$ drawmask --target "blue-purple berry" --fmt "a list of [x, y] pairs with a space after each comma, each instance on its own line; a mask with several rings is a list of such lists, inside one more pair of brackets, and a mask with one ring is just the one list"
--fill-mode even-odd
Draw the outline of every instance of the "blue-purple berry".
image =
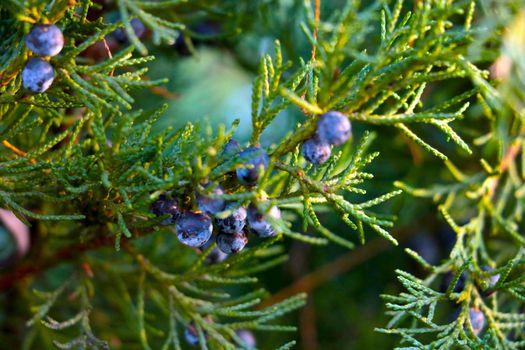
[[[495, 285], [496, 285], [500, 278], [500, 274], [491, 275], [489, 277], [489, 286], [492, 287]], [[489, 273], [494, 270], [493, 268], [487, 265], [486, 265], [482, 267], [482, 270]]]
[[251, 331], [247, 330], [237, 330], [236, 333], [237, 337], [240, 338], [241, 342], [239, 345], [244, 349], [255, 349], [256, 345], [256, 340], [254, 335]]
[[306, 160], [314, 165], [320, 165], [326, 162], [330, 158], [331, 152], [331, 148], [330, 144], [322, 141], [316, 136], [303, 142], [301, 146], [301, 152], [303, 156]]
[[350, 122], [346, 116], [339, 112], [334, 111], [330, 111], [320, 116], [317, 127], [317, 134], [321, 141], [325, 142], [332, 145], [341, 145], [345, 143], [351, 136], [351, 126]]
[[483, 328], [485, 323], [485, 317], [482, 311], [476, 308], [470, 308], [469, 313], [470, 322], [474, 331], [474, 335], [479, 335]]
[[227, 217], [222, 219], [217, 219], [216, 223], [221, 232], [232, 234], [242, 231], [246, 223], [247, 212], [245, 208], [241, 207], [235, 208], [235, 203], [231, 203], [226, 206], [225, 210], [233, 210], [231, 214]]
[[[249, 226], [254, 233], [260, 237], [265, 238], [274, 236], [276, 233], [275, 228], [265, 219], [263, 214], [259, 212], [258, 208], [254, 204], [250, 204], [248, 208], [247, 215], [247, 222]], [[267, 215], [276, 219], [279, 219], [281, 216], [279, 208], [273, 205], [270, 209]]]
[[241, 146], [236, 140], [232, 138], [225, 144], [223, 150], [223, 154], [226, 156], [232, 156], [237, 154], [241, 152]]
[[135, 34], [138, 38], [142, 38], [146, 33], [146, 28], [142, 21], [136, 18], [133, 18], [130, 23], [133, 29]]
[[252, 186], [256, 184], [263, 172], [267, 169], [269, 162], [269, 157], [265, 151], [257, 147], [250, 147], [240, 153], [239, 157], [246, 157], [249, 159], [244, 163], [244, 167], [236, 169], [236, 174], [239, 181], [243, 184], [248, 186]]
[[230, 254], [234, 254], [242, 250], [248, 242], [248, 238], [244, 232], [240, 232], [232, 234], [225, 233], [221, 231], [217, 236], [216, 240], [217, 246], [223, 253]]
[[[214, 215], [219, 212], [223, 210], [225, 206], [225, 200], [218, 198], [212, 198], [211, 196], [197, 192], [196, 195], [197, 204], [200, 210], [205, 213], [209, 215]], [[209, 193], [216, 195], [220, 195], [225, 194], [221, 186], [217, 184]], [[209, 188], [212, 184], [206, 184], [203, 188]]]
[[[206, 257], [204, 262], [210, 265], [211, 265], [222, 262], [223, 261], [229, 256], [217, 248], [217, 246], [215, 246], [209, 253]], [[215, 239], [212, 237], [202, 246], [198, 248], [203, 252], [209, 248], [209, 247], [215, 243]]]
[[151, 212], [158, 217], [164, 216], [166, 213], [170, 215], [161, 222], [162, 225], [167, 225], [175, 223], [181, 215], [181, 211], [179, 203], [177, 199], [173, 198], [169, 198], [164, 194], [159, 196], [159, 198], [152, 204], [151, 208]]
[[22, 72], [22, 83], [25, 88], [32, 92], [37, 93], [41, 93], [46, 91], [50, 87], [53, 82], [55, 74], [53, 67], [48, 61], [38, 58], [33, 58], [28, 61]]
[[64, 37], [61, 30], [56, 26], [52, 24], [38, 24], [33, 26], [31, 30], [25, 39], [26, 45], [34, 54], [41, 56], [55, 56], [61, 51], [64, 45]]
[[[135, 35], [139, 38], [142, 38], [146, 32], [146, 28], [141, 20], [137, 18], [135, 18], [130, 21], [130, 24], [133, 30]], [[120, 44], [125, 44], [129, 41], [127, 33], [125, 29], [123, 28], [119, 28], [117, 29], [111, 33], [111, 37]]]
[[184, 331], [184, 337], [187, 343], [192, 346], [198, 346], [199, 342], [199, 337], [195, 329], [194, 328], [192, 329], [188, 326]]
[[[450, 285], [453, 281], [455, 276], [455, 274], [451, 272], [447, 272], [443, 277], [441, 281], [440, 287], [440, 291], [444, 293], [446, 291], [447, 291]], [[452, 291], [452, 292], [457, 293], [461, 292], [464, 288], [467, 277], [467, 272], [463, 271], [458, 280]]]
[[221, 251], [218, 247], [214, 247], [211, 252], [207, 255], [204, 262], [210, 265], [216, 264], [224, 261], [228, 256], [229, 255]]
[[[189, 345], [194, 346], [198, 346], [200, 341], [199, 335], [197, 330], [193, 321], [187, 325], [187, 326], [184, 331], [184, 336], [185, 340]], [[204, 334], [205, 339], [207, 338], [207, 334], [205, 331]]]
[[209, 216], [203, 213], [195, 212], [186, 212], [180, 216], [176, 223], [176, 228], [177, 236], [180, 242], [191, 247], [199, 247], [205, 244], [210, 238], [212, 234], [213, 227], [211, 219]]
[[490, 276], [490, 284], [492, 287], [496, 285], [498, 282], [500, 278], [500, 274], [498, 274]]

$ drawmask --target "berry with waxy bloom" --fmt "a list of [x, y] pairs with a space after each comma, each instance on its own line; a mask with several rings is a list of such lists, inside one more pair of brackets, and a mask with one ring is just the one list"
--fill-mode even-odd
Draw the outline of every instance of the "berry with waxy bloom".
[[[489, 278], [489, 282], [490, 287], [493, 287], [498, 282], [500, 278], [500, 274], [496, 274], [494, 275], [490, 275]], [[487, 265], [486, 265], [482, 267], [482, 270], [486, 272], [490, 272], [494, 270], [493, 268]]]
[[238, 336], [242, 342], [242, 343], [238, 345], [242, 346], [245, 349], [255, 349], [256, 345], [256, 340], [254, 335], [251, 331], [247, 330], [240, 330], [236, 331], [237, 338]]
[[198, 346], [199, 342], [199, 337], [195, 329], [188, 326], [184, 331], [184, 337], [186, 341], [189, 345], [196, 346]]
[[181, 215], [181, 211], [179, 203], [176, 198], [169, 198], [163, 194], [151, 205], [151, 212], [158, 217], [168, 214], [170, 215], [160, 223], [164, 225], [174, 224]]
[[321, 141], [323, 141], [329, 144], [338, 146], [344, 144], [351, 136], [351, 126], [350, 122], [346, 116], [339, 112], [334, 111], [330, 111], [320, 116], [317, 127], [317, 134]]
[[35, 54], [41, 56], [55, 56], [61, 51], [64, 45], [64, 37], [61, 30], [56, 25], [50, 24], [38, 24], [33, 26], [25, 40], [26, 46]]
[[303, 156], [306, 160], [314, 165], [320, 165], [326, 162], [329, 158], [331, 154], [331, 148], [330, 144], [322, 141], [316, 136], [315, 136], [303, 142], [301, 146], [301, 152]]
[[[185, 340], [189, 345], [194, 346], [198, 346], [200, 341], [198, 332], [196, 327], [193, 321], [187, 325], [187, 326], [184, 331], [184, 336]], [[205, 339], [207, 338], [207, 334], [205, 331], [204, 334]]]
[[232, 138], [224, 145], [223, 152], [224, 155], [228, 155], [232, 156], [237, 154], [241, 152], [241, 146], [236, 140]]
[[226, 206], [225, 210], [233, 210], [233, 212], [227, 217], [223, 219], [216, 219], [217, 226], [222, 232], [232, 234], [241, 231], [244, 227], [246, 223], [247, 212], [244, 207], [239, 207], [235, 209], [235, 203], [231, 203]]
[[221, 232], [217, 235], [217, 247], [223, 252], [227, 254], [233, 254], [238, 252], [242, 250], [248, 242], [248, 239], [244, 232], [240, 232], [232, 234]]
[[[250, 227], [252, 231], [260, 237], [265, 238], [275, 236], [276, 232], [273, 226], [265, 219], [263, 215], [254, 204], [250, 204], [248, 208], [247, 215], [247, 222]], [[279, 208], [274, 206], [269, 209], [268, 215], [276, 219], [280, 219], [281, 215]]]
[[49, 88], [53, 82], [55, 74], [53, 67], [48, 61], [38, 58], [33, 58], [28, 61], [22, 72], [22, 83], [25, 88], [32, 92], [36, 93], [40, 93], [44, 92], [49, 89]]
[[[223, 210], [225, 206], [225, 200], [218, 198], [212, 198], [211, 196], [197, 192], [196, 195], [197, 204], [200, 210], [205, 213], [209, 215], [213, 215]], [[220, 195], [225, 194], [221, 186], [218, 185], [212, 189], [210, 193], [216, 195]], [[206, 184], [203, 188], [207, 188], [211, 186], [211, 184]]]
[[474, 335], [479, 335], [482, 330], [484, 326], [485, 321], [485, 317], [482, 311], [476, 308], [470, 308], [469, 313], [470, 322], [474, 331]]
[[180, 216], [176, 223], [176, 228], [177, 236], [180, 242], [191, 247], [199, 247], [205, 244], [211, 237], [213, 228], [211, 219], [208, 215], [198, 212], [186, 212]]
[[[206, 257], [205, 259], [205, 263], [212, 265], [223, 261], [229, 256], [223, 252], [216, 246], [215, 246]], [[203, 252], [209, 248], [209, 247], [215, 243], [215, 239], [212, 237], [202, 246], [198, 248]]]
[[224, 261], [228, 256], [229, 255], [221, 251], [218, 247], [214, 247], [212, 250], [205, 259], [206, 263], [211, 265], [219, 263]]
[[269, 162], [269, 158], [268, 154], [264, 151], [257, 147], [250, 147], [240, 153], [239, 157], [248, 157], [248, 159], [244, 164], [245, 167], [243, 167], [236, 169], [236, 174], [239, 181], [243, 184], [248, 186], [252, 186], [256, 184], [259, 179], [268, 166]]

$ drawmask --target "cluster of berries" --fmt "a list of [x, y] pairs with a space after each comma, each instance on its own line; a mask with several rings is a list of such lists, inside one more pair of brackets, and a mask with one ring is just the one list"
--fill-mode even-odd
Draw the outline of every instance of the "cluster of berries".
[[[165, 225], [175, 224], [178, 239], [182, 243], [189, 246], [204, 249], [212, 243], [213, 230], [215, 226], [217, 232], [215, 240], [219, 251], [213, 251], [208, 258], [211, 262], [223, 261], [225, 254], [231, 254], [241, 251], [248, 242], [247, 232], [249, 227], [252, 233], [264, 238], [274, 236], [276, 232], [273, 226], [265, 218], [255, 205], [251, 204], [246, 208], [220, 198], [225, 192], [220, 184], [207, 183], [203, 187], [209, 191], [205, 194], [195, 193], [198, 211], [183, 211], [177, 199], [162, 195], [153, 204], [151, 209], [152, 213], [159, 217], [168, 214], [167, 218], [161, 222]], [[269, 158], [266, 152], [257, 147], [252, 147], [242, 150], [239, 144], [234, 140], [230, 140], [224, 147], [224, 156], [232, 156], [236, 154], [246, 160], [242, 167], [236, 169], [236, 175], [239, 182], [246, 186], [254, 186], [268, 166]], [[275, 206], [269, 209], [268, 215], [276, 219], [280, 218], [280, 210]], [[217, 214], [230, 213], [225, 217]]]
[[[61, 30], [56, 26], [52, 24], [38, 24], [33, 26], [25, 41], [26, 45], [31, 52], [39, 56], [52, 57], [57, 55], [62, 49], [64, 45], [64, 37]], [[52, 65], [46, 60], [42, 58], [32, 58], [27, 63], [22, 72], [22, 82], [24, 87], [30, 91], [36, 93], [41, 93], [47, 90], [51, 85], [55, 77], [55, 73]]]
[[[38, 24], [33, 26], [25, 41], [30, 51], [39, 56], [50, 57], [56, 56], [63, 49], [64, 43], [64, 37], [62, 32], [56, 25], [48, 24]], [[51, 85], [54, 79], [55, 75], [53, 67], [48, 60], [41, 58], [32, 58], [27, 63], [22, 72], [22, 82], [24, 87], [30, 91], [36, 93], [41, 93], [46, 91]], [[115, 49], [118, 45], [122, 45], [128, 43], [128, 39], [127, 34], [124, 29], [120, 28], [111, 33], [108, 39], [107, 45], [111, 48]], [[136, 34], [139, 38], [143, 37], [146, 32], [146, 28], [142, 22], [138, 19], [132, 19], [130, 23]], [[107, 58], [106, 48], [103, 42], [97, 42], [88, 54], [99, 56], [101, 55], [96, 54], [97, 50], [104, 50], [103, 56]]]
[[331, 146], [338, 146], [343, 144], [348, 141], [351, 136], [351, 126], [350, 122], [346, 116], [339, 112], [331, 111], [320, 116], [318, 121], [316, 133], [313, 137], [303, 142], [301, 146], [301, 153], [306, 160], [314, 165], [320, 165], [324, 163], [330, 158], [331, 152]]

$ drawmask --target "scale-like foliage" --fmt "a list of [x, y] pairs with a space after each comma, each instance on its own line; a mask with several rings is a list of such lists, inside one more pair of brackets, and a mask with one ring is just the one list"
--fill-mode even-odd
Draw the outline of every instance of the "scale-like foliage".
[[[392, 320], [381, 332], [400, 335], [406, 349], [436, 349], [471, 348], [518, 349], [524, 345], [522, 330], [525, 320], [518, 311], [524, 301], [522, 236], [523, 160], [517, 158], [523, 147], [523, 14], [517, 16], [514, 2], [496, 19], [486, 15], [494, 4], [484, 2], [478, 11], [474, 0], [414, 1], [412, 9], [402, 1], [345, 2], [345, 6], [319, 20], [314, 6], [307, 0], [297, 8], [303, 19], [300, 28], [313, 49], [309, 57], [286, 56], [279, 40], [274, 43], [274, 52], [262, 55], [252, 90], [250, 146], [264, 144], [265, 133], [288, 109], [301, 113], [301, 122], [282, 140], [265, 148], [269, 156], [269, 167], [255, 187], [242, 186], [235, 180], [235, 170], [246, 166], [247, 156], [229, 154], [223, 151], [239, 123], [214, 131], [203, 123], [189, 123], [180, 129], [153, 130], [167, 106], [145, 111], [135, 108], [134, 89], [157, 91], [166, 80], [149, 80], [146, 66], [156, 58], [146, 55], [150, 45], [171, 45], [182, 39], [191, 48], [191, 40], [221, 39], [226, 42], [252, 28], [249, 17], [269, 15], [282, 4], [278, 1], [245, 1], [117, 0], [104, 3], [119, 13], [115, 22], [88, 16], [103, 6], [93, 1], [33, 1], [9, 0], [0, 5], [0, 135], [4, 147], [0, 153], [0, 204], [32, 226], [40, 242], [30, 261], [0, 276], [0, 289], [16, 287], [34, 313], [22, 348], [110, 348], [112, 340], [127, 348], [182, 349], [184, 330], [192, 329], [201, 349], [244, 347], [236, 330], [292, 331], [296, 328], [274, 321], [305, 304], [303, 293], [271, 306], [260, 307], [268, 292], [253, 285], [259, 281], [253, 276], [288, 259], [280, 241], [288, 237], [316, 245], [337, 244], [350, 249], [365, 242], [365, 233], [374, 232], [395, 245], [399, 242], [391, 231], [395, 217], [375, 208], [404, 192], [438, 201], [441, 214], [457, 234], [456, 244], [445, 261], [434, 267], [415, 252], [407, 251], [429, 273], [422, 279], [400, 270], [397, 275], [406, 292], [385, 297]], [[234, 203], [235, 207], [253, 205], [278, 232], [274, 238], [254, 242], [241, 252], [213, 265], [208, 262], [216, 243], [199, 250], [186, 247], [177, 242], [174, 227], [160, 225], [166, 218], [151, 214], [151, 205], [166, 192], [179, 199], [186, 210], [196, 209], [196, 192]], [[451, 182], [419, 189], [398, 181], [391, 190], [375, 195], [367, 191], [375, 181], [371, 162], [381, 162], [380, 153], [371, 150], [375, 139], [392, 128], [414, 148], [422, 147], [452, 172]], [[34, 23], [55, 23], [63, 32], [67, 42], [61, 54], [49, 59], [57, 75], [52, 87], [43, 94], [31, 94], [22, 87], [21, 71], [31, 54], [24, 44], [24, 38]], [[300, 143], [315, 136], [318, 116], [330, 111], [341, 111], [359, 131], [343, 147], [335, 148], [329, 160], [316, 168], [301, 157]], [[496, 87], [481, 66], [496, 57], [487, 29], [500, 30], [514, 17], [514, 24], [504, 38], [502, 60], [513, 62], [512, 72]], [[483, 111], [492, 128], [472, 141], [457, 129], [471, 103]], [[449, 160], [455, 153], [480, 159], [479, 170], [465, 175]], [[204, 17], [222, 23], [220, 35], [203, 35], [191, 29], [195, 19]], [[430, 105], [425, 97], [446, 84], [467, 86]], [[318, 214], [328, 211], [335, 213], [348, 230], [336, 233], [327, 228]], [[112, 51], [108, 42], [117, 29], [125, 32], [129, 46]], [[472, 309], [482, 311], [487, 324], [480, 334], [469, 321]], [[136, 17], [147, 28], [151, 41], [137, 36], [131, 22]], [[107, 58], [100, 61], [85, 54], [99, 44]], [[454, 215], [470, 207], [469, 222], [456, 224]], [[204, 185], [210, 181], [222, 185], [225, 194], [212, 194]], [[440, 309], [457, 305], [458, 317], [446, 319]], [[498, 238], [506, 248], [496, 251], [487, 242]], [[453, 276], [444, 291], [436, 285], [448, 274]], [[30, 279], [37, 290], [28, 293], [21, 283]], [[269, 214], [275, 205], [285, 214], [280, 218]], [[302, 227], [292, 225], [288, 218], [301, 216]], [[294, 341], [281, 345], [280, 349], [290, 349]], [[216, 216], [222, 218], [232, 213], [226, 210]], [[451, 141], [453, 148], [435, 140]]]
[[[483, 113], [493, 126], [487, 135], [479, 134], [474, 141], [479, 166], [477, 170], [470, 169], [465, 174], [451, 162], [446, 163], [453, 178], [447, 183], [433, 184], [425, 188], [418, 188], [399, 182], [397, 186], [415, 197], [430, 198], [439, 204], [438, 208], [446, 222], [455, 232], [456, 240], [448, 258], [436, 267], [428, 263], [414, 251], [406, 251], [427, 271], [423, 280], [403, 271], [398, 271], [398, 279], [407, 291], [398, 295], [385, 296], [392, 320], [382, 332], [401, 335], [404, 346], [398, 349], [453, 349], [457, 348], [488, 349], [520, 349], [524, 348], [523, 335], [523, 319], [521, 309], [524, 298], [522, 288], [523, 260], [522, 211], [521, 196], [523, 165], [520, 153], [522, 149], [522, 114], [518, 95], [522, 94], [523, 82], [519, 77], [525, 72], [525, 67], [517, 55], [524, 54], [523, 29], [523, 13], [513, 14], [510, 6], [500, 17], [486, 19], [482, 24], [492, 24], [497, 32], [510, 23], [508, 19], [515, 17], [503, 38], [501, 55], [490, 69], [501, 81], [494, 87], [487, 79], [488, 73], [467, 62], [462, 64], [473, 84], [478, 88], [477, 99]], [[471, 313], [473, 309], [483, 314], [484, 329], [474, 330]], [[451, 306], [457, 310], [446, 316], [438, 312], [440, 309], [451, 310]]]

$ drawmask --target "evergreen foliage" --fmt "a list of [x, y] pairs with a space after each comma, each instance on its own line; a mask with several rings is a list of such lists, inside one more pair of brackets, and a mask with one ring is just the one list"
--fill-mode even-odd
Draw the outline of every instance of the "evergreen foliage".
[[[392, 231], [397, 213], [381, 206], [399, 196], [413, 196], [412, 201], [433, 200], [437, 211], [457, 235], [449, 257], [435, 266], [410, 249], [406, 251], [425, 271], [422, 277], [398, 269], [397, 276], [406, 292], [384, 296], [391, 321], [379, 331], [399, 336], [400, 349], [525, 349], [523, 304], [525, 300], [524, 267], [523, 207], [525, 168], [523, 126], [525, 79], [525, 3], [518, 0], [484, 0], [344, 1], [337, 11], [318, 17], [318, 8], [308, 0], [295, 4], [289, 14], [301, 19], [300, 28], [313, 50], [304, 58], [276, 40], [271, 51], [261, 58], [252, 90], [251, 117], [252, 131], [249, 143], [237, 147], [231, 139], [239, 122], [213, 130], [207, 123], [190, 123], [179, 129], [154, 129], [167, 107], [142, 110], [135, 107], [134, 91], [157, 89], [167, 80], [149, 80], [147, 65], [156, 58], [148, 53], [155, 46], [172, 45], [180, 39], [192, 50], [192, 41], [218, 39], [228, 42], [245, 32], [261, 30], [253, 24], [255, 16], [269, 17], [284, 4], [278, 0], [235, 1], [117, 0], [100, 3], [90, 0], [6, 0], [0, 4], [0, 186], [0, 204], [33, 229], [34, 244], [29, 258], [0, 275], [0, 290], [13, 290], [32, 312], [30, 319], [9, 318], [19, 338], [0, 333], [0, 344], [21, 349], [180, 349], [188, 347], [183, 338], [190, 338], [202, 349], [246, 348], [236, 331], [293, 332], [295, 328], [278, 320], [306, 303], [303, 293], [273, 305], [260, 307], [268, 292], [259, 286], [256, 275], [288, 259], [283, 240], [292, 239], [320, 246], [333, 243], [351, 249], [376, 234], [395, 245], [399, 243]], [[224, 209], [208, 213], [245, 241], [246, 237], [228, 221], [240, 206], [248, 209], [248, 226], [257, 219], [269, 234], [250, 235], [245, 249], [211, 264], [217, 243], [191, 248], [179, 242], [170, 212], [159, 216], [154, 203], [175, 197], [182, 211], [195, 211], [216, 199]], [[369, 166], [382, 162], [380, 154], [372, 149], [375, 138], [393, 133], [414, 148], [424, 150], [450, 172], [445, 183], [392, 183], [389, 191], [376, 195], [366, 190], [377, 183]], [[64, 34], [65, 44], [59, 55], [43, 58], [53, 66], [56, 78], [44, 93], [32, 93], [22, 86], [22, 72], [27, 62], [36, 56], [25, 45], [25, 38], [35, 24], [55, 24]], [[301, 152], [301, 144], [318, 136], [318, 117], [337, 110], [352, 123], [353, 137], [333, 141], [329, 159], [309, 163]], [[279, 142], [267, 146], [263, 134], [287, 110], [300, 110], [303, 120]], [[191, 28], [196, 18], [220, 21], [223, 31], [217, 35], [201, 34]], [[348, 230], [332, 232], [319, 216], [326, 211], [335, 213]], [[117, 29], [123, 29], [129, 42], [118, 50], [111, 50], [108, 43]], [[104, 6], [118, 11], [118, 20], [90, 16]], [[100, 61], [86, 54], [87, 49], [99, 43], [108, 57]], [[148, 31], [148, 38], [137, 34], [131, 23], [138, 18]], [[454, 88], [428, 104], [427, 96], [448, 85]], [[495, 61], [491, 69], [504, 70], [493, 80], [487, 68]], [[296, 343], [292, 341], [274, 346], [289, 350]], [[465, 169], [455, 160], [465, 158], [472, 160]], [[442, 291], [441, 282], [450, 273], [454, 276]], [[239, 181], [240, 174], [249, 174], [250, 181]]]

